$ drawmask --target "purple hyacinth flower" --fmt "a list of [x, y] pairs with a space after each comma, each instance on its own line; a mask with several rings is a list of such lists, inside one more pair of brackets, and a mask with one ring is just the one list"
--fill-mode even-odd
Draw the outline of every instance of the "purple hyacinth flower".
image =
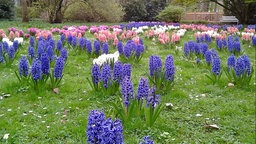
[[15, 53], [18, 49], [19, 44], [17, 40], [16, 39], [13, 43], [13, 46], [15, 50]]
[[175, 70], [174, 60], [172, 55], [168, 55], [166, 58], [165, 63], [165, 79], [171, 81], [172, 82], [174, 80]]
[[187, 58], [188, 54], [189, 56], [190, 50], [187, 43], [184, 43], [184, 54]]
[[109, 47], [107, 42], [104, 42], [102, 45], [102, 53], [104, 54], [108, 54], [109, 50]]
[[108, 87], [110, 83], [111, 75], [111, 68], [109, 64], [107, 63], [103, 65], [102, 69], [101, 78], [102, 83], [103, 81], [104, 88], [108, 88]]
[[148, 79], [144, 78], [140, 78], [139, 85], [138, 83], [137, 95], [136, 96], [137, 100], [140, 100], [144, 98], [146, 99], [148, 97], [148, 93], [149, 89]]
[[54, 69], [54, 76], [57, 80], [58, 79], [62, 78], [63, 74], [64, 64], [65, 66], [65, 61], [62, 57], [58, 57], [60, 58], [57, 58]]
[[206, 43], [201, 43], [200, 46], [200, 51], [204, 56], [205, 54], [208, 49], [208, 44]]
[[220, 67], [221, 61], [219, 57], [213, 57], [212, 62], [212, 73], [218, 76], [220, 73], [221, 65]]
[[87, 142], [90, 144], [97, 144], [95, 143], [99, 144], [101, 141], [101, 133], [103, 132], [102, 127], [102, 123], [103, 123], [105, 119], [105, 115], [102, 111], [96, 110], [92, 110], [89, 115], [88, 117], [87, 130], [86, 128]]
[[133, 86], [131, 81], [129, 77], [125, 76], [127, 77], [124, 77], [122, 84], [122, 89], [123, 103], [125, 107], [128, 107], [130, 103], [130, 99], [134, 99], [134, 95]]
[[85, 49], [86, 47], [86, 40], [87, 42], [86, 38], [80, 38], [78, 41], [79, 45], [81, 49]]
[[227, 45], [228, 49], [229, 52], [233, 52], [234, 50], [234, 45], [233, 41], [229, 40], [228, 41]]
[[205, 60], [208, 65], [210, 65], [212, 62], [212, 51], [211, 50], [207, 50], [205, 53]]
[[86, 51], [89, 53], [93, 52], [92, 51], [92, 46], [91, 41], [87, 40], [86, 43]]
[[144, 46], [140, 44], [138, 44], [136, 49], [135, 50], [135, 55], [136, 57], [140, 57], [141, 55], [144, 51]]
[[15, 50], [13, 46], [10, 46], [8, 52], [9, 59], [12, 59], [10, 60], [14, 59], [15, 55]]
[[35, 59], [34, 61], [33, 59], [31, 70], [31, 75], [34, 81], [40, 80], [42, 75], [41, 62], [39, 59]]
[[61, 40], [60, 40], [58, 41], [57, 42], [57, 50], [60, 51], [61, 51], [61, 48], [62, 50], [63, 45]]
[[241, 45], [239, 41], [235, 41], [233, 44], [234, 48], [236, 52], [241, 52]]
[[241, 75], [245, 72], [246, 68], [245, 62], [244, 61], [242, 57], [238, 57], [236, 61], [234, 69], [236, 74], [236, 76], [240, 76]]
[[60, 39], [63, 43], [65, 40], [66, 39], [64, 34], [62, 34], [60, 38]]
[[123, 141], [123, 127], [121, 121], [118, 119], [117, 118], [114, 122], [111, 118], [109, 118], [104, 121], [103, 120], [102, 126], [101, 143], [104, 144], [121, 144], [125, 143]]
[[132, 45], [129, 43], [125, 44], [125, 46], [123, 48], [123, 52], [125, 57], [128, 58], [131, 56], [133, 49]]
[[150, 139], [152, 137], [148, 136], [145, 136], [145, 138], [144, 136], [139, 144], [154, 144], [154, 141]]
[[122, 41], [118, 41], [117, 47], [119, 54], [123, 54], [123, 45]]
[[113, 80], [120, 84], [122, 81], [123, 67], [122, 63], [119, 61], [118, 61], [114, 63], [113, 78]]
[[156, 88], [154, 85], [153, 87], [149, 89], [149, 91], [148, 96], [146, 100], [147, 101], [146, 104], [148, 108], [151, 104], [154, 109], [160, 102], [160, 95], [156, 94]]
[[65, 63], [68, 57], [68, 52], [64, 46], [61, 51], [61, 52], [60, 56], [64, 59]]
[[162, 69], [162, 62], [159, 56], [151, 55], [149, 61], [149, 66], [150, 76], [154, 76], [155, 75], [157, 76], [161, 73]]
[[235, 58], [234, 54], [233, 54], [229, 56], [227, 60], [228, 71], [229, 70], [231, 69], [229, 68], [234, 68], [235, 66], [236, 60], [236, 56]]
[[28, 61], [26, 57], [26, 56], [23, 55], [20, 59], [19, 62], [19, 74], [22, 78], [23, 75], [24, 77], [28, 76], [29, 72], [29, 66]]
[[253, 46], [256, 46], [256, 35], [254, 35], [253, 37], [252, 35], [252, 40], [251, 41]]
[[122, 73], [122, 78], [126, 77], [131, 78], [132, 68], [132, 67], [129, 63], [125, 63], [123, 66]]
[[8, 54], [9, 48], [9, 46], [7, 42], [3, 42], [3, 48], [6, 54], [7, 52]]
[[67, 39], [69, 44], [71, 44], [73, 39], [72, 35], [68, 35], [68, 39]]
[[48, 75], [49, 74], [50, 66], [50, 61], [48, 55], [45, 53], [44, 52], [41, 56], [41, 64], [42, 74]]
[[35, 52], [34, 47], [30, 46], [28, 48], [28, 55], [32, 60], [34, 58], [34, 54]]
[[248, 75], [251, 74], [251, 67], [250, 58], [246, 55], [242, 55], [244, 56], [241, 56], [245, 64], [245, 68], [247, 72]]
[[97, 40], [94, 41], [94, 46], [95, 54], [100, 54], [100, 42]]
[[200, 44], [196, 43], [194, 43], [194, 50], [196, 54], [200, 54], [201, 53], [200, 50]]
[[30, 36], [29, 41], [30, 46], [35, 47], [35, 40], [33, 36]]
[[49, 60], [52, 60], [54, 56], [54, 51], [53, 47], [49, 45], [46, 50], [46, 52], [49, 58]]
[[76, 36], [72, 36], [71, 46], [72, 45], [74, 47], [76, 47], [77, 43], [77, 39]]
[[94, 85], [98, 85], [98, 84], [100, 80], [101, 73], [100, 72], [100, 66], [96, 64], [94, 64], [91, 71], [92, 80]]

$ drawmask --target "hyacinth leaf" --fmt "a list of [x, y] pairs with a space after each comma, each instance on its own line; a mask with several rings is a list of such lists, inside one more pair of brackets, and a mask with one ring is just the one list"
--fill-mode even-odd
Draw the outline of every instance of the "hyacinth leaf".
[[227, 77], [230, 82], [233, 82], [232, 73], [234, 73], [232, 69], [228, 69], [228, 67], [227, 67], [223, 69], [225, 70], [224, 71]]
[[15, 71], [15, 74], [21, 84], [22, 80], [21, 82], [21, 76], [18, 76], [20, 75], [16, 72], [18, 71]]
[[[88, 77], [86, 78], [88, 82], [92, 89], [94, 89], [96, 92], [98, 88], [97, 85], [92, 84], [91, 79], [90, 81]], [[90, 78], [93, 79], [93, 78], [94, 77]]]
[[20, 76], [16, 70], [15, 73], [15, 74], [21, 85], [22, 84], [27, 84], [29, 81], [31, 74], [27, 75], [26, 77], [24, 76]]
[[[133, 116], [135, 115], [136, 105], [136, 100], [130, 100], [130, 103], [127, 110], [126, 116], [126, 120], [129, 121], [130, 121]], [[125, 106], [124, 107], [125, 109]]]
[[152, 126], [152, 122], [153, 118], [152, 117], [153, 113], [153, 109], [152, 105], [148, 105], [150, 106], [148, 107], [145, 106], [145, 118], [147, 125], [151, 127]]
[[126, 119], [125, 112], [122, 107], [121, 107], [116, 104], [120, 102], [113, 103], [115, 102], [109, 102], [109, 105], [114, 108], [115, 112], [116, 110], [115, 116], [119, 118], [125, 123], [125, 117]]
[[[214, 84], [216, 80], [216, 77], [212, 77], [206, 74], [206, 77], [212, 81], [213, 83]], [[214, 76], [214, 75], [213, 74], [213, 76]]]
[[156, 121], [159, 116], [161, 112], [164, 108], [164, 105], [160, 104], [154, 109], [153, 117], [153, 121], [152, 119], [153, 123], [152, 125], [153, 125], [155, 121]]

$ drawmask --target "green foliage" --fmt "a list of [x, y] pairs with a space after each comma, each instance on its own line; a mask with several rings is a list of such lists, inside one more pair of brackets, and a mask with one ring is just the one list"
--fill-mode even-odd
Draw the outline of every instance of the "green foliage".
[[183, 8], [179, 6], [174, 6], [170, 5], [167, 7], [157, 15], [157, 19], [161, 21], [172, 22], [179, 22], [181, 19], [182, 13], [183, 15], [185, 11], [184, 8]]
[[241, 87], [245, 87], [249, 85], [251, 80], [254, 73], [254, 70], [253, 67], [250, 74], [248, 74], [247, 71], [245, 71], [239, 76], [237, 76], [234, 69], [232, 68], [230, 68], [226, 67], [225, 69], [224, 67], [224, 71], [229, 81]]
[[[138, 80], [140, 76], [146, 76], [148, 68], [148, 57], [152, 54], [158, 55], [162, 58], [169, 54], [173, 54], [177, 71], [175, 81], [175, 85], [171, 93], [161, 96], [161, 104], [172, 102], [173, 107], [169, 109], [164, 109], [152, 127], [145, 127], [145, 120], [140, 118], [134, 118], [132, 124], [124, 127], [123, 132], [126, 144], [137, 144], [144, 135], [150, 135], [157, 144], [186, 143], [255, 143], [255, 84], [254, 86], [255, 72], [249, 85], [241, 88], [235, 87], [227, 87], [228, 80], [225, 74], [223, 74], [220, 82], [214, 85], [209, 84], [204, 74], [209, 72], [207, 70], [208, 66], [203, 63], [196, 68], [192, 64], [195, 60], [187, 61], [183, 56], [183, 52], [175, 54], [171, 49], [161, 49], [162, 45], [158, 43], [153, 45], [151, 40], [145, 38], [144, 43], [149, 47], [142, 58], [139, 64], [133, 65], [132, 80]], [[10, 67], [0, 65], [0, 97], [4, 97], [0, 101], [0, 143], [86, 143], [86, 139], [85, 128], [87, 124], [87, 118], [90, 110], [98, 108], [106, 111], [110, 110], [106, 105], [110, 102], [116, 102], [113, 96], [107, 96], [103, 98], [99, 98], [97, 93], [93, 93], [85, 78], [90, 76], [90, 71], [93, 59], [86, 57], [85, 53], [78, 53], [71, 49], [69, 51], [68, 65], [65, 68], [65, 75], [62, 80], [58, 95], [50, 89], [45, 90], [44, 95], [39, 96], [31, 92], [29, 88], [20, 86], [17, 82], [14, 72], [17, 68], [18, 58], [21, 54], [27, 54], [27, 49], [28, 43], [25, 42], [19, 54]], [[81, 23], [73, 22], [58, 24], [51, 24], [39, 21], [30, 21], [30, 23], [22, 23], [18, 21], [0, 21], [1, 28], [3, 28], [6, 32], [8, 27], [16, 27], [25, 31], [28, 27], [37, 27], [43, 29], [49, 29], [53, 27], [61, 27], [67, 25], [73, 26], [86, 25], [101, 25], [107, 23]], [[240, 45], [251, 59], [252, 65], [255, 70], [255, 47], [249, 49], [250, 43], [245, 43]], [[195, 32], [190, 30], [184, 36], [178, 46], [183, 46], [184, 42], [192, 39], [195, 40], [193, 36]], [[218, 54], [222, 60], [222, 65], [226, 64], [226, 58], [231, 54], [221, 50]], [[215, 124], [219, 126], [220, 130], [211, 130], [204, 127], [205, 124]], [[95, 38], [87, 30], [86, 38], [91, 39]], [[3, 134], [10, 134], [7, 140], [3, 139]], [[210, 43], [209, 48], [216, 47], [215, 43]], [[112, 54], [116, 49], [110, 49]], [[6, 98], [4, 94], [11, 94]], [[203, 114], [197, 118], [196, 114]], [[32, 95], [36, 100], [31, 100]], [[200, 95], [205, 93], [205, 97]], [[135, 87], [138, 83], [134, 82]], [[121, 99], [120, 94], [117, 98]]]
[[174, 81], [167, 80], [165, 77], [165, 71], [164, 69], [162, 70], [161, 71], [157, 73], [155, 72], [153, 76], [151, 77], [148, 73], [148, 78], [151, 83], [156, 86], [156, 88], [157, 92], [162, 94], [170, 92], [171, 89], [174, 85]]
[[139, 21], [145, 17], [147, 12], [143, 1], [134, 0], [130, 0], [128, 1], [127, 1], [123, 4], [122, 5], [124, 8], [125, 13], [124, 17], [124, 21]]
[[[36, 7], [28, 7], [28, 16], [29, 20], [31, 18], [39, 18], [40, 16], [40, 10]], [[22, 7], [18, 6], [17, 8], [16, 6], [16, 16], [20, 18], [22, 17]]]
[[[131, 99], [128, 107], [124, 106], [123, 103], [122, 99], [120, 99], [115, 102], [110, 102], [108, 103], [111, 109], [112, 114], [110, 115], [114, 115], [114, 117], [120, 118], [122, 121], [124, 125], [128, 126], [139, 121], [145, 121], [144, 126], [147, 127], [152, 127], [155, 123], [158, 118], [159, 118], [160, 114], [163, 110], [165, 105], [159, 104], [154, 107], [153, 108], [152, 104], [147, 105], [145, 101], [145, 100], [138, 101], [137, 99]], [[137, 119], [136, 120], [136, 121], [133, 120]]]
[[[90, 0], [86, 2], [75, 2], [70, 5], [67, 9], [64, 14], [64, 17], [68, 20], [76, 20], [92, 22], [97, 22], [101, 21], [110, 22], [117, 22], [121, 21], [124, 14], [123, 10], [122, 12], [122, 7], [114, 0], [110, 0], [106, 2], [106, 0], [100, 0], [100, 2], [98, 1]], [[115, 12], [112, 11], [114, 10]]]
[[15, 15], [15, 13], [14, 0], [0, 0], [0, 19], [13, 19]]
[[164, 0], [154, 1], [156, 0], [126, 0], [126, 1], [121, 3], [124, 9], [125, 14], [124, 17], [124, 21], [151, 21], [156, 20], [156, 15], [162, 10], [163, 10], [166, 5], [166, 1]]
[[219, 80], [220, 81], [221, 76], [222, 74], [222, 70], [219, 75], [217, 75], [210, 71], [209, 74], [210, 72], [209, 76], [207, 73], [206, 76], [210, 81], [211, 79], [212, 84], [216, 84]]
[[120, 4], [115, 1], [117, 0], [99, 0], [97, 1], [93, 0], [88, 1], [90, 2], [92, 7], [102, 18], [100, 21], [111, 22], [120, 22], [122, 20], [124, 13]]

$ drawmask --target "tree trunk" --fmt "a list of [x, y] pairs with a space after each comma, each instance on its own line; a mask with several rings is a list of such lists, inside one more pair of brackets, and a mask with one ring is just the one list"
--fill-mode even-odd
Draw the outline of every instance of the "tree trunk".
[[50, 18], [50, 23], [62, 23], [63, 18], [62, 7], [63, 0], [59, 0], [57, 4], [56, 5], [56, 9], [53, 10], [53, 13], [51, 13]]
[[54, 17], [53, 23], [62, 23], [63, 17], [63, 13], [62, 15], [61, 11], [58, 11], [56, 14], [55, 19]]
[[22, 22], [29, 22], [28, 13], [27, 5], [27, 1], [26, 0], [22, 0]]

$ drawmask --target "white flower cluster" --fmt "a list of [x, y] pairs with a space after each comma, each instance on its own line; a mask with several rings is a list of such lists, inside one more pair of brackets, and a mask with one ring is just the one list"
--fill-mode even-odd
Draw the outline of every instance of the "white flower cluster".
[[170, 30], [175, 29], [179, 29], [181, 27], [177, 26], [169, 25], [168, 28]]
[[98, 58], [93, 60], [93, 64], [98, 64], [96, 65], [102, 66], [103, 64], [111, 62], [111, 61], [116, 62], [117, 61], [119, 56], [119, 52], [117, 51], [113, 54], [103, 54], [98, 57]]
[[168, 27], [167, 26], [163, 26], [159, 25], [161, 26], [155, 26], [150, 29], [154, 29], [154, 30], [156, 34], [163, 33], [168, 30]]
[[201, 32], [197, 32], [197, 34], [202, 34], [200, 33], [207, 34], [211, 37], [215, 37], [221, 35], [215, 31], [211, 30], [207, 30], [209, 31]]
[[139, 33], [143, 33], [145, 29], [146, 30], [150, 28], [147, 26], [142, 26], [137, 28], [133, 27], [132, 30], [133, 31], [134, 31], [138, 34]]
[[[253, 36], [255, 34], [253, 32], [249, 33], [251, 32], [242, 32], [241, 35], [248, 35]], [[239, 34], [240, 34], [240, 33], [239, 32]]]
[[183, 37], [184, 36], [186, 31], [188, 30], [185, 29], [180, 29], [177, 31], [177, 35], [181, 37]]
[[[3, 37], [2, 42], [5, 42], [10, 46], [14, 45], [13, 44], [13, 42], [9, 40], [11, 39], [8, 38], [4, 38]], [[19, 44], [22, 44], [23, 42], [23, 38], [21, 37], [17, 37], [19, 38], [15, 38], [13, 41], [16, 41], [17, 40]]]

